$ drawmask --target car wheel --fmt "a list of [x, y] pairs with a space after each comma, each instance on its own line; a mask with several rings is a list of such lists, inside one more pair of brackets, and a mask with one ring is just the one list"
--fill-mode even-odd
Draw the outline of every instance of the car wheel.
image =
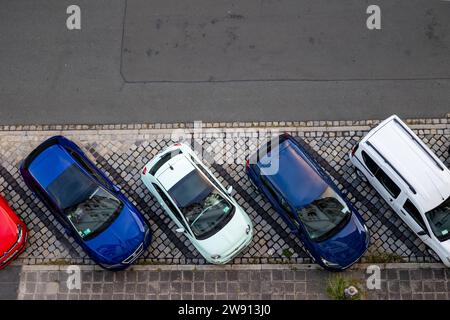
[[444, 263], [446, 262], [442, 261], [442, 260], [434, 250], [428, 247], [427, 246], [427, 251], [430, 255], [434, 259], [437, 261], [440, 261]]
[[256, 185], [255, 184], [252, 179], [249, 178], [249, 180], [254, 190], [254, 191], [258, 191], [258, 189]]

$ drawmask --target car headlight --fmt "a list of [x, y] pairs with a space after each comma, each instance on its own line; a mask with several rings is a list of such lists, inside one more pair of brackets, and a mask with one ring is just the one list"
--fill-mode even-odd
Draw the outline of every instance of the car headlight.
[[251, 226], [249, 225], [247, 225], [245, 232], [246, 230], [246, 234], [249, 234], [251, 230]]
[[21, 241], [23, 236], [23, 232], [22, 228], [20, 224], [17, 224], [18, 235], [18, 239], [17, 242], [20, 242]]
[[14, 258], [16, 253], [19, 251], [17, 250], [15, 251], [13, 252], [15, 253], [13, 253], [6, 259], [0, 264], [0, 266], [4, 265]]
[[370, 243], [370, 239], [368, 227], [364, 224], [365, 236], [366, 236], [365, 241], [366, 246], [368, 246]]
[[366, 224], [363, 224], [365, 232], [368, 233], [369, 232], [368, 228]]
[[340, 266], [339, 264], [331, 262], [323, 258], [321, 258], [322, 263], [326, 266], [332, 268], [339, 268]]
[[222, 257], [219, 255], [213, 255], [210, 257], [214, 260], [220, 259]]
[[106, 269], [114, 269], [122, 267], [122, 264], [106, 265], [108, 264], [99, 263], [99, 265]]

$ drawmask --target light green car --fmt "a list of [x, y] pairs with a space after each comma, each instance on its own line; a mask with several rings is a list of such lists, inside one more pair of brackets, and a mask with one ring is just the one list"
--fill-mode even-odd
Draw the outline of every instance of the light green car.
[[143, 169], [141, 173], [141, 179], [147, 187], [177, 226], [176, 232], [185, 234], [195, 247], [208, 262], [216, 264], [224, 264], [230, 261], [244, 249], [252, 241], [253, 229], [250, 218], [231, 196], [232, 186], [227, 191], [214, 176], [209, 169], [205, 167], [193, 151], [185, 144], [177, 143], [167, 148], [152, 159]]

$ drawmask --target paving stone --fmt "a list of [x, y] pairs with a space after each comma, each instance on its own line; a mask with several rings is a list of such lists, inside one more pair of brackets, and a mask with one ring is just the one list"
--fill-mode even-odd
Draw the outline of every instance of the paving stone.
[[426, 293], [434, 292], [435, 288], [434, 283], [433, 281], [423, 281], [423, 291]]
[[400, 270], [398, 271], [399, 277], [399, 279], [402, 280], [410, 280], [410, 277], [409, 270]]
[[[203, 259], [186, 238], [172, 232], [172, 224], [167, 225], [167, 217], [153, 198], [147, 193], [140, 180], [139, 169], [158, 152], [170, 143], [170, 137], [149, 131], [145, 140], [141, 138], [134, 138], [132, 134], [121, 135], [120, 130], [115, 134], [100, 136], [95, 130], [88, 134], [67, 133], [68, 137], [76, 142], [97, 165], [121, 187], [126, 196], [134, 201], [139, 209], [149, 220], [153, 221], [154, 243], [138, 262], [205, 263]], [[373, 242], [369, 250], [382, 252], [387, 250], [408, 260], [435, 261], [429, 254], [426, 248], [388, 207], [372, 189], [355, 178], [352, 167], [348, 162], [347, 155], [350, 149], [365, 132], [345, 129], [341, 132], [317, 132], [313, 125], [307, 133], [295, 130], [289, 131], [310, 148], [311, 153], [339, 186], [348, 192], [348, 197], [363, 214], [373, 238], [381, 239], [381, 242]], [[250, 186], [243, 164], [249, 152], [255, 148], [252, 138], [256, 131], [239, 137], [223, 141], [204, 131], [198, 139], [205, 151], [205, 155], [220, 155], [222, 150], [227, 150], [227, 155], [232, 155], [232, 159], [220, 162], [220, 157], [213, 156], [218, 162], [209, 166], [225, 185], [234, 185], [236, 199], [245, 209], [258, 226], [255, 230], [253, 245], [232, 262], [237, 264], [252, 261], [262, 262], [269, 258], [274, 262], [285, 262], [284, 249], [294, 254], [288, 261], [299, 263], [309, 262], [309, 258], [298, 239], [289, 233], [289, 229], [273, 210], [267, 200], [257, 192], [249, 190]], [[30, 130], [20, 138], [20, 148], [17, 148], [17, 139], [7, 135], [3, 137], [0, 146], [4, 155], [0, 162], [0, 186], [16, 212], [23, 218], [33, 232], [26, 250], [21, 256], [26, 263], [47, 262], [61, 260], [72, 264], [82, 261], [91, 265], [92, 262], [75, 242], [63, 232], [61, 226], [41, 203], [32, 194], [24, 184], [18, 170], [18, 164], [44, 137]], [[419, 134], [438, 156], [448, 163], [447, 155], [448, 139], [436, 130], [421, 130]], [[435, 123], [427, 124], [431, 129]], [[162, 275], [163, 280], [167, 280], [166, 275]]]
[[[36, 296], [45, 296], [47, 288], [42, 283], [51, 282], [60, 283], [58, 294], [65, 295], [69, 299], [80, 299], [90, 292], [109, 298], [126, 298], [137, 297], [132, 291], [142, 291], [141, 295], [151, 296], [155, 299], [171, 298], [171, 284], [181, 281], [180, 290], [191, 284], [191, 294], [187, 293], [186, 298], [193, 294], [218, 296], [219, 284], [222, 292], [225, 281], [227, 285], [227, 297], [243, 298], [240, 291], [261, 294], [261, 298], [300, 297], [315, 299], [321, 297], [329, 274], [321, 270], [273, 270], [257, 271], [164, 271], [134, 272], [82, 271], [83, 284], [82, 291], [67, 291], [65, 287], [66, 273], [27, 272], [25, 279], [29, 283], [35, 283]], [[149, 131], [144, 138], [118, 132], [100, 136], [95, 130], [90, 133], [67, 133], [86, 153], [122, 190], [152, 224], [154, 236], [152, 245], [136, 263], [187, 264], [206, 264], [205, 260], [195, 249], [186, 237], [173, 232], [174, 225], [140, 181], [140, 167], [170, 143], [170, 135]], [[318, 132], [311, 121], [307, 131], [294, 129], [290, 132], [307, 149], [340, 188], [346, 191], [347, 197], [363, 215], [373, 239], [369, 252], [374, 253], [388, 252], [401, 257], [406, 261], [435, 262], [435, 258], [429, 254], [425, 246], [387, 205], [373, 189], [356, 177], [347, 157], [351, 148], [366, 132], [349, 127], [336, 132]], [[255, 150], [255, 145], [247, 135], [234, 139], [228, 139], [224, 145], [217, 136], [204, 131], [197, 141], [205, 149], [205, 156], [217, 160], [207, 165], [225, 186], [233, 185], [235, 199], [247, 211], [255, 226], [254, 239], [251, 246], [242, 252], [231, 264], [266, 263], [309, 263], [310, 259], [299, 240], [291, 234], [287, 226], [264, 197], [252, 187], [245, 173], [245, 163], [249, 150]], [[53, 262], [75, 264], [94, 264], [72, 237], [67, 236], [58, 222], [25, 185], [18, 170], [18, 163], [45, 138], [42, 134], [30, 131], [20, 136], [20, 145], [14, 136], [3, 135], [0, 144], [3, 156], [0, 160], [0, 190], [30, 228], [29, 246], [19, 259], [25, 264], [48, 264]], [[448, 293], [449, 271], [441, 268], [409, 270], [405, 269], [382, 271], [382, 286], [389, 291], [388, 298], [437, 298]], [[433, 127], [434, 121], [425, 122], [428, 129], [416, 131], [428, 146], [448, 165], [450, 160], [447, 154], [449, 144], [448, 131], [439, 131]], [[234, 157], [225, 160], [215, 156], [223, 150]], [[23, 297], [30, 298], [31, 285], [25, 287]], [[355, 122], [342, 121], [342, 125], [352, 126]], [[352, 271], [352, 277], [364, 277]], [[290, 252], [290, 258], [286, 257], [285, 252]], [[177, 290], [173, 295], [181, 295]], [[257, 136], [257, 131], [250, 134]]]

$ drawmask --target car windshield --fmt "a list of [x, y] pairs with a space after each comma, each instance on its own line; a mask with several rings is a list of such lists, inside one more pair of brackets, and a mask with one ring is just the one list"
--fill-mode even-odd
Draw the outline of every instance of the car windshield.
[[186, 219], [192, 231], [197, 238], [204, 239], [210, 236], [219, 230], [228, 220], [233, 211], [233, 207], [196, 168], [187, 175], [170, 189], [169, 193], [175, 201]]
[[311, 239], [317, 241], [322, 241], [330, 237], [341, 228], [341, 227], [347, 220], [350, 215], [350, 210], [343, 200], [336, 194], [332, 188], [328, 187], [323, 194], [317, 199], [304, 207], [297, 209], [298, 216], [304, 225]]
[[120, 200], [97, 184], [83, 172], [74, 164], [67, 169], [47, 187], [48, 191], [58, 204], [77, 233], [85, 240], [95, 237], [100, 232], [106, 228], [115, 218], [120, 212], [123, 206]]
[[428, 221], [432, 230], [435, 235], [440, 241], [444, 241], [450, 239], [450, 197], [440, 205], [434, 209], [430, 211], [425, 214]]

